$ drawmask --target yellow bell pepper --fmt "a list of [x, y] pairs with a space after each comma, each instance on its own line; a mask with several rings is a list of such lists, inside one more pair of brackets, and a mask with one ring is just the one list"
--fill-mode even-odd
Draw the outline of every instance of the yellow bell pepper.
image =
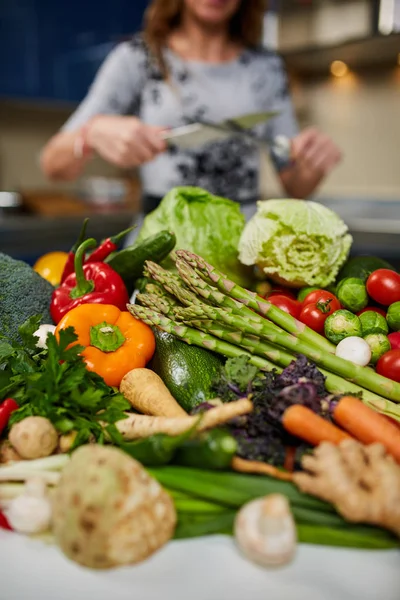
[[45, 254], [38, 259], [34, 265], [33, 268], [36, 272], [53, 285], [56, 286], [60, 284], [62, 274], [68, 257], [68, 253], [59, 251], [56, 251]]

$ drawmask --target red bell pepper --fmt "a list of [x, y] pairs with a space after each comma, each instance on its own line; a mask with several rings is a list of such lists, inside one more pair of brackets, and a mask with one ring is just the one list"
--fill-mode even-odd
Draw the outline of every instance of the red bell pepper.
[[0, 511], [0, 528], [12, 531], [13, 530], [8, 521], [6, 517], [3, 512]]
[[122, 310], [126, 310], [126, 305], [129, 301], [127, 290], [122, 278], [107, 264], [100, 262], [83, 265], [84, 254], [96, 245], [96, 241], [91, 238], [82, 243], [76, 252], [74, 261], [75, 271], [58, 288], [53, 291], [50, 308], [50, 313], [55, 324], [57, 324], [65, 314], [78, 305], [90, 303], [111, 304]]
[[86, 260], [85, 264], [104, 261], [111, 253], [117, 250], [120, 243], [123, 239], [126, 236], [132, 231], [134, 230], [136, 226], [132, 226], [116, 235], [105, 240], [94, 250]]
[[11, 413], [19, 408], [19, 405], [15, 401], [15, 400], [11, 398], [6, 398], [0, 406], [0, 435], [8, 424], [10, 417]]
[[68, 254], [68, 256], [61, 278], [61, 282], [62, 284], [70, 274], [74, 272], [74, 264], [75, 254], [77, 250], [84, 240], [86, 235], [86, 230], [89, 219], [87, 217], [84, 221], [78, 238]]

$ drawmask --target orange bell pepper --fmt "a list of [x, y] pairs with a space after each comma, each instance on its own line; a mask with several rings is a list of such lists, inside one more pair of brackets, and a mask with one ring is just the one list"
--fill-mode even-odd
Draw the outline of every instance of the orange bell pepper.
[[82, 353], [88, 370], [95, 372], [103, 378], [107, 385], [118, 387], [125, 374], [135, 368], [144, 367], [153, 356], [155, 349], [155, 337], [150, 327], [135, 318], [128, 311], [122, 311], [113, 305], [101, 304], [84, 304], [76, 307], [65, 314], [56, 327], [55, 334], [57, 338], [60, 330], [69, 327], [73, 327], [78, 338], [74, 343], [85, 347]]

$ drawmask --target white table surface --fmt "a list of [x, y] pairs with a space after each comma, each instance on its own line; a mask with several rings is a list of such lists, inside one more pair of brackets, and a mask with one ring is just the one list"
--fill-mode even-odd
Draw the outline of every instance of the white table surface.
[[94, 571], [82, 568], [66, 559], [57, 548], [11, 533], [0, 531], [0, 600], [217, 600], [400, 600], [400, 551], [361, 551], [306, 545], [300, 545], [295, 559], [291, 565], [278, 569], [261, 569], [241, 557], [230, 537], [220, 536], [173, 542], [141, 565], [104, 571]]

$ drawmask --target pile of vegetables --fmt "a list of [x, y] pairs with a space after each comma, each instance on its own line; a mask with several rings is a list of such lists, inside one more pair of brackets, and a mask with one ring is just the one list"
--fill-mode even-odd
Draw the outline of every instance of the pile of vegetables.
[[[70, 559], [90, 568], [107, 568], [144, 560], [170, 539], [218, 533], [233, 534], [242, 554], [262, 565], [283, 564], [294, 557], [297, 541], [367, 548], [397, 547], [400, 527], [400, 379], [381, 370], [394, 348], [379, 358], [374, 344], [389, 350], [400, 330], [397, 324], [397, 274], [379, 260], [360, 269], [349, 261], [341, 270], [335, 287], [331, 286], [346, 259], [352, 241], [343, 222], [323, 206], [295, 201], [260, 202], [258, 214], [246, 227], [237, 205], [196, 188], [175, 188], [146, 220], [137, 244], [119, 251], [118, 245], [131, 228], [97, 244], [92, 238], [86, 239], [87, 220], [69, 254], [57, 258], [57, 272], [46, 272], [44, 257], [34, 269], [0, 255], [7, 268], [6, 290], [13, 290], [12, 269], [16, 267], [32, 286], [26, 289], [28, 308], [20, 311], [14, 287], [14, 306], [4, 313], [0, 344], [0, 463], [8, 463], [0, 468], [0, 527], [54, 541]], [[274, 281], [264, 298], [245, 288], [251, 284], [251, 264]], [[365, 345], [363, 360], [345, 345], [355, 339]], [[139, 287], [134, 305], [128, 301], [135, 287]], [[381, 284], [382, 268], [388, 285]], [[376, 362], [376, 370], [362, 366]], [[305, 286], [295, 297], [294, 287]]]

